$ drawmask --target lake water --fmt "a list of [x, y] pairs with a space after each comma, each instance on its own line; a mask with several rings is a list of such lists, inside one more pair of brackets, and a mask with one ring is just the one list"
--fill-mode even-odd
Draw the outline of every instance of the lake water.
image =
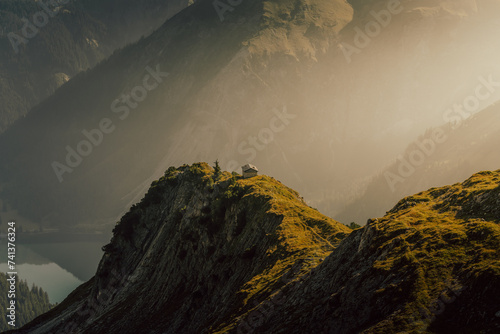
[[[18, 274], [18, 278], [27, 282], [30, 287], [34, 284], [40, 287], [47, 292], [51, 303], [61, 302], [70, 293], [77, 287], [92, 277], [95, 273], [99, 262], [102, 256], [101, 246], [105, 243], [99, 242], [70, 242], [65, 243], [42, 243], [23, 245], [17, 245], [16, 254], [16, 270]], [[6, 252], [0, 252], [0, 270], [7, 273], [7, 261]]]

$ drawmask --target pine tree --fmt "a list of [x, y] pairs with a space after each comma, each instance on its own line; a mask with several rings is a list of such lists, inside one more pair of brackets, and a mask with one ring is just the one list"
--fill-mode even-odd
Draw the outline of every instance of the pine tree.
[[214, 181], [217, 181], [219, 178], [221, 174], [221, 170], [218, 160], [216, 160], [214, 164], [215, 164], [214, 169], [215, 170], [214, 175]]

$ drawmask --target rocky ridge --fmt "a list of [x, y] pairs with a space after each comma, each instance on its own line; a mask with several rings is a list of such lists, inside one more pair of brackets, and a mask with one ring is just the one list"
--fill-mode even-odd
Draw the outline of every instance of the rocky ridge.
[[499, 212], [500, 171], [477, 173], [463, 183], [426, 191], [402, 200], [382, 218], [370, 220], [366, 226], [353, 232], [306, 205], [297, 193], [267, 175], [244, 180], [236, 174], [216, 172], [205, 163], [169, 169], [161, 179], [153, 183], [147, 195], [124, 216], [116, 227], [94, 278], [77, 289], [60, 305], [15, 333], [355, 333], [497, 333], [500, 327], [500, 241]]
[[265, 175], [245, 180], [225, 172], [217, 177], [207, 163], [195, 165], [169, 169], [159, 181], [153, 183], [147, 195], [124, 216], [116, 227], [111, 243], [103, 248], [105, 252], [94, 278], [80, 287], [60, 305], [37, 321], [26, 331], [36, 333], [63, 332], [80, 333], [138, 333], [138, 323], [141, 332], [162, 333], [208, 333], [220, 325], [233, 322], [262, 300], [272, 297], [287, 281], [302, 275], [321, 262], [351, 230], [306, 205], [296, 192]]

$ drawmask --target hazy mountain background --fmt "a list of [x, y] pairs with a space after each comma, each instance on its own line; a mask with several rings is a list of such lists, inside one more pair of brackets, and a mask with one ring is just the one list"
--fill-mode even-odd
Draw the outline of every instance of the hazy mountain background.
[[[349, 220], [364, 222], [371, 217], [383, 216], [400, 199], [423, 189], [455, 183], [467, 177], [471, 172], [479, 170], [493, 170], [500, 165], [500, 156], [497, 152], [500, 139], [500, 105], [496, 104], [467, 119], [435, 129], [429, 130], [426, 134], [421, 136], [401, 154], [402, 159], [396, 159], [396, 161], [370, 180], [365, 193], [354, 201], [336, 217], [341, 220]], [[422, 145], [426, 140], [429, 154], [425, 154], [422, 164], [412, 164], [409, 156], [421, 150]], [[434, 149], [428, 140], [432, 138], [435, 130], [443, 132], [443, 142], [435, 144]], [[402, 167], [409, 166], [405, 162], [409, 162], [410, 167]]]
[[[258, 166], [261, 172], [275, 177], [296, 189], [315, 207], [335, 218], [350, 202], [362, 197], [371, 181], [426, 130], [449, 122], [446, 110], [474, 94], [481, 78], [500, 82], [498, 32], [500, 25], [500, 1], [340, 1], [309, 0], [289, 1], [276, 0], [244, 2], [221, 15], [214, 9], [213, 1], [199, 0], [170, 19], [149, 36], [117, 52], [91, 70], [75, 76], [0, 137], [0, 174], [4, 210], [17, 209], [24, 219], [47, 226], [112, 226], [119, 216], [142, 197], [152, 180], [162, 175], [167, 166], [219, 159], [223, 169], [231, 170], [249, 162]], [[97, 129], [103, 119], [109, 119], [113, 130], [60, 182], [53, 169], [54, 161], [65, 164], [68, 146], [75, 150], [85, 137], [81, 131]], [[498, 99], [500, 91], [497, 86], [487, 99], [482, 99], [471, 113], [480, 111]], [[389, 198], [379, 208], [375, 191], [366, 214], [391, 209]], [[469, 158], [470, 170], [480, 170], [486, 149]], [[388, 13], [389, 7], [393, 11], [377, 31], [374, 13]], [[154, 71], [162, 72], [154, 89], [138, 96], [144, 83], [155, 84]], [[365, 218], [361, 215], [344, 210], [342, 223]], [[414, 193], [424, 184], [416, 182], [411, 186], [405, 182], [405, 192]], [[361, 44], [359, 35], [367, 26], [374, 28]], [[452, 179], [434, 176], [428, 180], [442, 183]], [[452, 140], [465, 130], [460, 129], [446, 144], [459, 145]], [[472, 172], [464, 169], [455, 172], [457, 177]], [[129, 95], [133, 92], [140, 98], [137, 104]]]
[[[0, 106], [0, 133], [17, 119], [25, 115], [29, 109], [46, 98], [62, 85], [79, 72], [92, 68], [100, 61], [110, 56], [114, 50], [136, 41], [142, 36], [148, 35], [172, 16], [187, 6], [190, 0], [148, 0], [142, 1], [90, 0], [66, 1], [58, 7], [48, 1], [20, 0], [1, 0], [0, 5], [0, 98], [2, 102]], [[35, 25], [34, 16], [38, 19], [38, 26]], [[22, 32], [26, 35], [32, 37], [26, 39]]]

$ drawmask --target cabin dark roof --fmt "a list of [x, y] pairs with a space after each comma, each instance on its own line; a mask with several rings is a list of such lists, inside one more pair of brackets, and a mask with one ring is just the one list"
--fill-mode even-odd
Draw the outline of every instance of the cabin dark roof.
[[243, 166], [242, 167], [243, 172], [251, 171], [255, 171], [258, 172], [258, 170], [256, 166], [249, 164], [247, 164]]

